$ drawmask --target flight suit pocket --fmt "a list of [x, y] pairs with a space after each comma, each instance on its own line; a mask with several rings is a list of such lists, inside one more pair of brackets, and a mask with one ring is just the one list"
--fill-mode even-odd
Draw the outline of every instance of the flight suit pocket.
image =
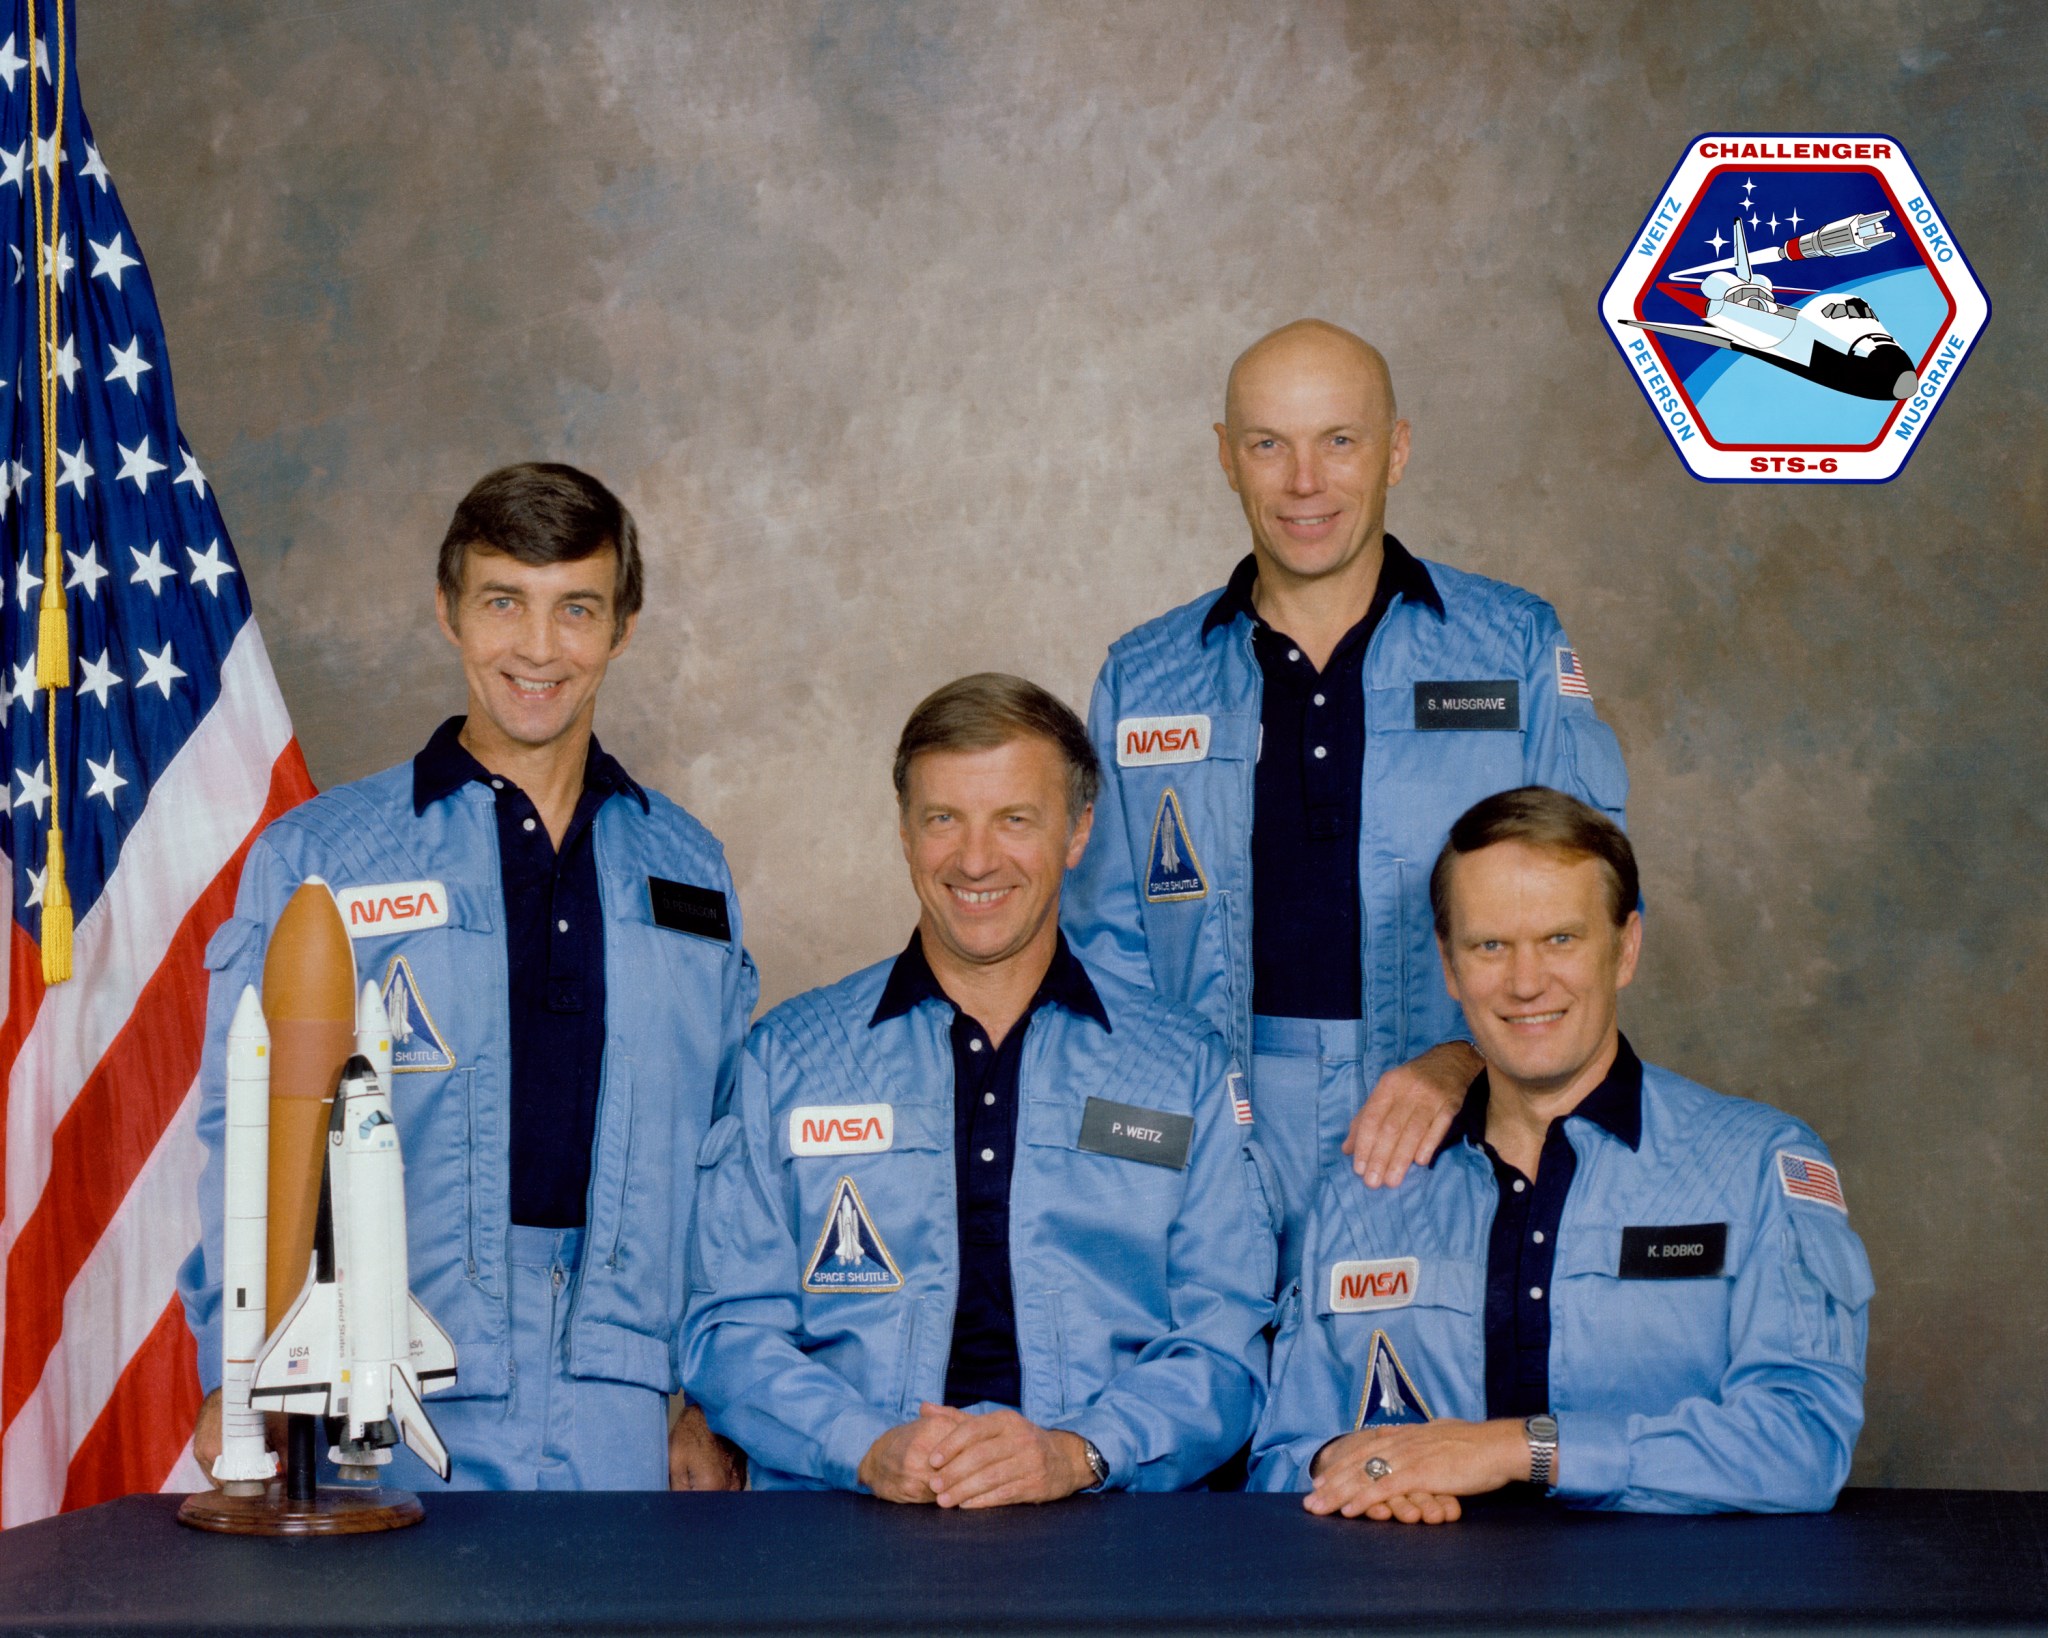
[[218, 972], [234, 964], [254, 944], [260, 944], [264, 935], [264, 927], [253, 919], [234, 916], [222, 922], [208, 941], [204, 954], [204, 964], [209, 972]]
[[696, 1196], [689, 1274], [692, 1293], [716, 1289], [734, 1251], [733, 1230], [738, 1214], [725, 1196], [741, 1184], [737, 1174], [742, 1170], [737, 1161], [721, 1177], [721, 1167], [740, 1145], [743, 1135], [742, 1118], [734, 1113], [716, 1121], [701, 1140], [696, 1157]]
[[1797, 1321], [1795, 1342], [1805, 1358], [1862, 1370], [1867, 1333], [1867, 1310], [1876, 1290], [1866, 1251], [1845, 1220], [1825, 1208], [1792, 1210], [1788, 1214], [1788, 1273]]

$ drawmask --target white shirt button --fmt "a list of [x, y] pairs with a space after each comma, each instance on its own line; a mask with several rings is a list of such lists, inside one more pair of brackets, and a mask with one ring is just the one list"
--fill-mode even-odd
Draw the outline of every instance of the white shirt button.
[[1319, 746], [1314, 748], [1314, 755], [1318, 760], [1325, 759], [1327, 754], [1325, 747]]
[[970, 1039], [969, 1048], [971, 1052], [978, 1053], [983, 1050], [983, 1043], [979, 1038]]
[[1535, 1243], [1540, 1244], [1544, 1243], [1545, 1237], [1542, 1231], [1534, 1231], [1532, 1238]]
[[498, 778], [494, 778], [489, 782], [494, 790], [501, 790], [505, 787], [503, 780]]
[[981, 1152], [981, 1159], [985, 1162], [992, 1162], [995, 1158], [995, 1151], [991, 1148], [984, 1148]]
[[537, 822], [534, 818], [529, 817], [522, 821], [522, 828], [529, 832], [535, 830]]
[[565, 919], [559, 919], [557, 923], [557, 928], [559, 932], [567, 932], [569, 929], [569, 922]]
[[1326, 702], [1325, 694], [1318, 693], [1313, 696], [1313, 704], [1319, 707], [1324, 705]]
[[1539, 1287], [1531, 1287], [1529, 1294], [1532, 1300], [1540, 1301], [1544, 1297], [1543, 1288]]
[[1289, 649], [1287, 658], [1291, 661], [1298, 661], [1301, 657], [1299, 649]]
[[988, 1092], [984, 1094], [984, 1104], [991, 1106], [997, 1101], [994, 1092]]
[[1518, 1178], [1513, 1181], [1514, 1192], [1521, 1193], [1525, 1191], [1527, 1185], [1525, 1180]]

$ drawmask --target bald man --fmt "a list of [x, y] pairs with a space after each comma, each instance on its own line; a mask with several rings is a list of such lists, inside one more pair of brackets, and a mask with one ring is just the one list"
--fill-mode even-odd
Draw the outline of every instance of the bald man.
[[1225, 1036], [1251, 1081], [1236, 1115], [1267, 1160], [1284, 1290], [1298, 1270], [1303, 1226], [1322, 1169], [1350, 1162], [1367, 1185], [1397, 1184], [1411, 1163], [1434, 1153], [1482, 1065], [1436, 960], [1426, 878], [1453, 820], [1485, 795], [1533, 783], [1567, 790], [1621, 821], [1628, 782], [1616, 739], [1596, 715], [1582, 668], [1549, 603], [1521, 589], [1416, 558], [1384, 529], [1386, 493], [1402, 479], [1412, 446], [1383, 356], [1356, 335], [1319, 320], [1299, 320], [1255, 342], [1230, 369], [1218, 458], [1250, 526], [1251, 549], [1223, 587], [1138, 628], [1113, 644], [1094, 690], [1089, 727], [1107, 774], [1093, 840], [1067, 889], [1064, 926], [1083, 957], [1202, 1012]]

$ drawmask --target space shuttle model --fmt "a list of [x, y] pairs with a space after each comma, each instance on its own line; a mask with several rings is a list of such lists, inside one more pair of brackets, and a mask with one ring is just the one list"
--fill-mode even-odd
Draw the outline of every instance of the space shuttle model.
[[[450, 1339], [409, 1290], [402, 1154], [390, 1102], [391, 1030], [375, 983], [356, 994], [353, 950], [335, 898], [320, 877], [309, 877], [288, 903], [270, 939], [262, 993], [245, 986], [228, 1035], [223, 1272], [223, 1447], [213, 1473], [230, 1492], [259, 1490], [277, 1471], [264, 1439], [263, 1412], [280, 1411], [325, 1416], [332, 1459], [361, 1478], [388, 1462], [400, 1438], [445, 1481], [451, 1462], [420, 1401], [456, 1379], [456, 1354]], [[304, 1283], [283, 1313], [269, 1295], [270, 1272], [293, 1278], [301, 1269]]]

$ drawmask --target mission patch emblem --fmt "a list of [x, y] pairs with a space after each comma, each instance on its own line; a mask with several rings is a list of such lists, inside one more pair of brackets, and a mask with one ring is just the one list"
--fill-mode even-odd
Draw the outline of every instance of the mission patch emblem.
[[1603, 322], [1668, 438], [1694, 477], [1719, 482], [1883, 482], [1901, 470], [1988, 322], [1990, 302], [1902, 147], [1888, 136], [1713, 134], [1691, 142], [1606, 286], [1600, 303]]

